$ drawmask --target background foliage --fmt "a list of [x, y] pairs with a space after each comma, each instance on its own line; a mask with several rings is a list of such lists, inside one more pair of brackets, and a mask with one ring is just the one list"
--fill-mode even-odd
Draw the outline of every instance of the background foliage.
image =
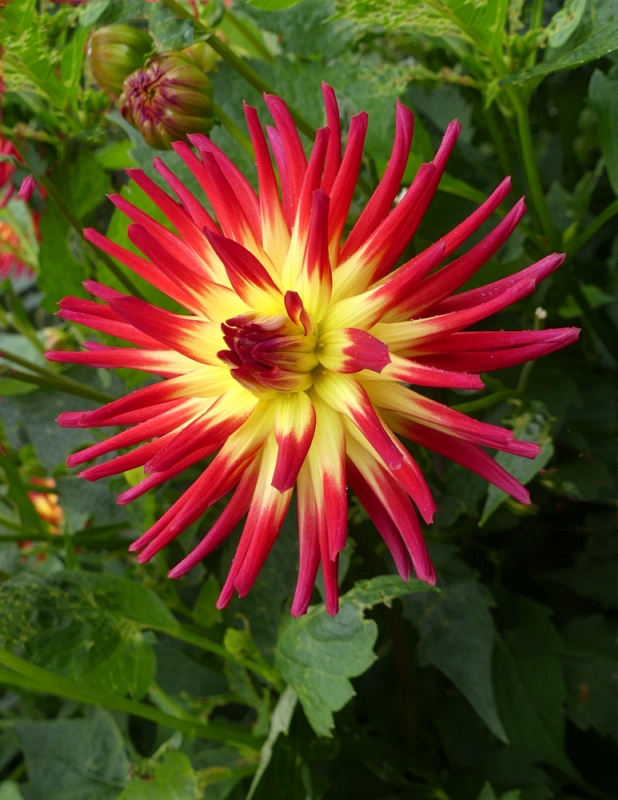
[[[14, 185], [31, 171], [40, 185], [29, 205], [12, 198], [0, 214], [19, 236], [19, 257], [36, 272], [4, 284], [0, 314], [1, 375], [0, 600], [0, 800], [169, 800], [311, 799], [562, 800], [614, 797], [618, 779], [618, 543], [616, 538], [618, 425], [618, 237], [618, 2], [614, 0], [388, 0], [264, 0], [198, 3], [199, 22], [177, 18], [191, 9], [168, 2], [94, 0], [75, 6], [40, 0], [13, 0], [2, 9], [3, 83], [1, 132], [19, 146]], [[289, 519], [251, 595], [220, 614], [213, 605], [233, 552], [233, 542], [177, 583], [164, 576], [208, 526], [209, 514], [147, 565], [137, 565], [126, 546], [174, 501], [191, 476], [184, 476], [122, 509], [114, 501], [133, 476], [88, 484], [64, 466], [66, 456], [97, 434], [55, 426], [59, 412], [87, 408], [140, 385], [141, 375], [47, 365], [41, 353], [50, 344], [75, 348], [85, 333], [52, 317], [58, 301], [67, 294], [85, 295], [80, 282], [90, 276], [120, 288], [132, 282], [145, 295], [164, 304], [158, 293], [84, 242], [81, 225], [93, 225], [127, 247], [125, 222], [104, 196], [114, 189], [156, 216], [157, 211], [121, 171], [137, 164], [154, 178], [152, 151], [92, 83], [83, 58], [89, 33], [100, 25], [129, 19], [146, 24], [160, 49], [181, 48], [219, 28], [233, 53], [212, 74], [217, 104], [241, 128], [243, 98], [264, 110], [253, 73], [302, 112], [308, 130], [323, 123], [320, 80], [335, 86], [345, 119], [362, 108], [371, 114], [362, 184], [374, 186], [390, 157], [397, 95], [415, 110], [417, 127], [405, 181], [433, 154], [447, 121], [458, 116], [464, 129], [438, 193], [413, 245], [420, 249], [465, 217], [509, 173], [516, 193], [527, 193], [530, 212], [511, 239], [475, 280], [481, 283], [514, 272], [554, 249], [568, 252], [567, 263], [533, 295], [491, 321], [494, 329], [577, 324], [584, 329], [579, 343], [536, 364], [493, 374], [483, 395], [439, 390], [434, 396], [488, 421], [503, 422], [544, 447], [533, 465], [502, 454], [497, 459], [531, 488], [533, 505], [525, 508], [452, 463], [417, 453], [440, 505], [436, 523], [426, 533], [440, 578], [437, 591], [399, 581], [375, 531], [357, 505], [351, 510], [351, 536], [341, 576], [342, 608], [335, 620], [326, 615], [317, 591], [310, 614], [294, 622], [288, 614], [297, 560], [295, 522]], [[54, 477], [64, 518], [53, 530], [32, 503], [43, 477]], [[226, 125], [216, 125], [211, 135], [254, 181], [251, 159]], [[162, 156], [188, 184], [193, 180], [173, 153]], [[359, 189], [355, 214], [365, 200]]]

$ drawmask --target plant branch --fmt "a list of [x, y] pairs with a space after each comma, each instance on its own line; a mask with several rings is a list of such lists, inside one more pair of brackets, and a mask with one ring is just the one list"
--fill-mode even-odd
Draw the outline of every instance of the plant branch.
[[573, 257], [605, 223], [618, 214], [618, 199], [616, 199], [599, 214], [593, 220], [585, 229], [575, 236], [567, 246], [566, 251], [569, 258]]
[[208, 723], [187, 714], [177, 716], [165, 713], [156, 708], [94, 687], [83, 685], [30, 663], [4, 649], [0, 649], [0, 663], [9, 669], [0, 671], [0, 684], [11, 685], [35, 692], [50, 694], [83, 703], [95, 705], [148, 719], [164, 726], [195, 736], [215, 741], [221, 741], [243, 748], [248, 746], [257, 750], [263, 741], [242, 727], [227, 723], [216, 722]]
[[61, 391], [88, 399], [106, 403], [111, 402], [116, 399], [115, 397], [91, 388], [72, 379], [50, 373], [49, 378], [11, 369], [7, 377], [44, 388]]
[[524, 169], [533, 205], [542, 230], [549, 244], [550, 248], [559, 249], [560, 245], [560, 235], [551, 217], [542, 185], [534, 150], [527, 103], [523, 101], [520, 95], [511, 87], [507, 91], [515, 114]]
[[238, 657], [232, 654], [223, 646], [181, 625], [175, 628], [152, 628], [171, 637], [196, 646], [243, 667], [258, 675], [280, 692], [284, 689], [285, 685], [276, 671], [266, 664], [261, 664], [245, 658]]

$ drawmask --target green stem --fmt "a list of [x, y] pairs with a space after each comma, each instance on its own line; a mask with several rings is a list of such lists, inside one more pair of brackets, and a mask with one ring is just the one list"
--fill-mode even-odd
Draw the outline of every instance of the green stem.
[[108, 394], [91, 388], [71, 379], [54, 374], [53, 377], [45, 378], [16, 370], [11, 369], [8, 377], [41, 387], [64, 392], [88, 399], [108, 403], [118, 398]]
[[505, 145], [504, 134], [500, 131], [496, 116], [494, 104], [484, 110], [484, 117], [487, 123], [488, 128], [502, 172], [506, 175], [513, 175], [514, 171], [512, 167], [511, 160]]
[[504, 400], [521, 396], [520, 390], [504, 390], [476, 400], [465, 403], [456, 404], [450, 407], [456, 410], [465, 413], [470, 413], [490, 407]]
[[[531, 11], [529, 26], [529, 31], [533, 31], [542, 28], [543, 9], [544, 11], [545, 0], [533, 0], [533, 5]], [[536, 62], [536, 58], [538, 50], [538, 46], [536, 46], [529, 55], [526, 60], [526, 66], [529, 68], [533, 67]]]
[[220, 122], [228, 131], [231, 135], [246, 151], [252, 158], [255, 158], [254, 150], [251, 142], [231, 119], [223, 110], [219, 105], [213, 102], [213, 109], [216, 116]]
[[20, 365], [37, 374], [43, 375], [44, 377], [55, 378], [61, 377], [60, 375], [47, 368], [38, 365], [28, 360], [24, 359], [4, 350], [0, 356], [4, 359]]
[[543, 189], [534, 150], [527, 102], [523, 101], [520, 95], [512, 87], [507, 91], [515, 114], [524, 169], [533, 205], [543, 231], [551, 248], [558, 249], [560, 245], [560, 235], [551, 217]]
[[0, 684], [11, 685], [35, 692], [50, 694], [90, 705], [95, 705], [148, 719], [164, 726], [195, 736], [215, 741], [222, 741], [243, 748], [248, 746], [257, 750], [262, 745], [262, 740], [254, 736], [247, 730], [232, 724], [217, 722], [208, 723], [187, 714], [177, 716], [165, 713], [154, 707], [89, 686], [83, 685], [31, 664], [6, 650], [0, 648], [0, 663], [11, 670], [0, 670]]
[[573, 257], [602, 226], [613, 217], [618, 214], [618, 198], [608, 206], [598, 215], [594, 219], [586, 228], [573, 238], [566, 248], [568, 258]]
[[265, 61], [274, 62], [273, 56], [260, 39], [253, 32], [247, 24], [227, 8], [225, 11], [225, 17], [251, 44]]
[[[19, 523], [0, 514], [0, 525], [21, 532], [14, 535], [0, 534], [0, 542], [15, 542], [22, 541], [26, 539], [31, 540], [40, 540], [47, 541], [48, 537], [41, 534], [36, 531], [28, 529]], [[51, 539], [51, 534], [49, 536]]]
[[237, 657], [231, 653], [223, 646], [199, 634], [179, 625], [178, 627], [172, 629], [164, 628], [152, 628], [171, 637], [198, 647], [239, 665], [258, 675], [280, 692], [284, 689], [285, 685], [276, 671], [266, 664], [260, 664], [249, 659]]
[[[191, 20], [195, 28], [208, 35], [208, 44], [244, 79], [260, 93], [276, 94], [276, 90], [267, 83], [250, 67], [213, 33], [213, 31], [194, 18], [191, 13], [174, 0], [162, 0], [165, 6], [179, 18]], [[288, 109], [297, 126], [312, 141], [316, 136], [315, 128], [294, 108], [288, 103]]]

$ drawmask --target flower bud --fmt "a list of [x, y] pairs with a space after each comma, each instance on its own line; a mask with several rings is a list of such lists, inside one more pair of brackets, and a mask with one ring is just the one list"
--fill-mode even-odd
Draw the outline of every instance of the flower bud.
[[122, 24], [115, 24], [98, 29], [91, 38], [89, 48], [91, 71], [95, 82], [103, 90], [118, 96], [122, 91], [123, 82], [128, 75], [143, 66], [145, 58], [153, 49], [154, 45], [152, 38], [146, 30]]
[[172, 142], [180, 140], [187, 141], [187, 133], [208, 133], [213, 126], [213, 88], [211, 82], [189, 57], [179, 52], [165, 52], [150, 59], [146, 67], [137, 70], [126, 78], [123, 87], [123, 92], [119, 100], [119, 108], [124, 118], [141, 132], [146, 142], [152, 147], [158, 149], [170, 148]]
[[217, 53], [205, 42], [198, 42], [184, 49], [182, 53], [188, 56], [198, 67], [203, 72], [210, 72], [215, 70], [218, 59]]

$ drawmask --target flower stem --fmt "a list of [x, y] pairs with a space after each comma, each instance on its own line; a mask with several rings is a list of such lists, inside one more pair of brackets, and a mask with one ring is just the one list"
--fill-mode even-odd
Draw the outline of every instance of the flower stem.
[[225, 9], [224, 16], [251, 44], [263, 59], [272, 63], [274, 60], [272, 53], [267, 48], [258, 36], [256, 36], [247, 24], [229, 9]]
[[[49, 378], [11, 369], [7, 377], [44, 388], [61, 391], [88, 399], [94, 400], [107, 403], [117, 399], [111, 395], [91, 388], [75, 380], [58, 375], [54, 373], [49, 373]], [[6, 354], [3, 357], [8, 358]]]
[[600, 213], [593, 220], [587, 227], [571, 240], [566, 249], [568, 258], [573, 257], [602, 226], [613, 217], [618, 214], [618, 199], [615, 200]]
[[241, 726], [219, 722], [206, 722], [186, 714], [177, 716], [165, 713], [153, 707], [94, 687], [83, 685], [28, 662], [4, 649], [0, 649], [0, 663], [9, 669], [0, 671], [0, 684], [10, 685], [31, 691], [49, 694], [87, 704], [92, 704], [151, 720], [158, 724], [195, 736], [215, 741], [223, 741], [242, 748], [249, 746], [257, 750], [263, 742]]
[[[208, 35], [208, 44], [243, 78], [258, 91], [269, 94], [276, 94], [275, 89], [268, 84], [231, 49], [216, 36], [213, 31], [197, 20], [175, 0], [162, 0], [165, 6], [178, 17], [191, 20], [195, 28]], [[316, 134], [314, 127], [294, 108], [288, 103], [288, 109], [298, 128], [312, 141]]]
[[560, 235], [551, 217], [542, 184], [534, 151], [528, 108], [528, 104], [516, 91], [511, 88], [508, 93], [516, 119], [524, 169], [533, 205], [542, 230], [551, 249], [560, 249]]
[[239, 665], [253, 672], [258, 675], [280, 692], [284, 689], [285, 685], [276, 671], [266, 664], [260, 664], [245, 658], [240, 658], [232, 654], [223, 646], [212, 641], [206, 637], [192, 631], [185, 627], [179, 626], [171, 629], [165, 628], [153, 628], [165, 634], [184, 642], [189, 643]]

